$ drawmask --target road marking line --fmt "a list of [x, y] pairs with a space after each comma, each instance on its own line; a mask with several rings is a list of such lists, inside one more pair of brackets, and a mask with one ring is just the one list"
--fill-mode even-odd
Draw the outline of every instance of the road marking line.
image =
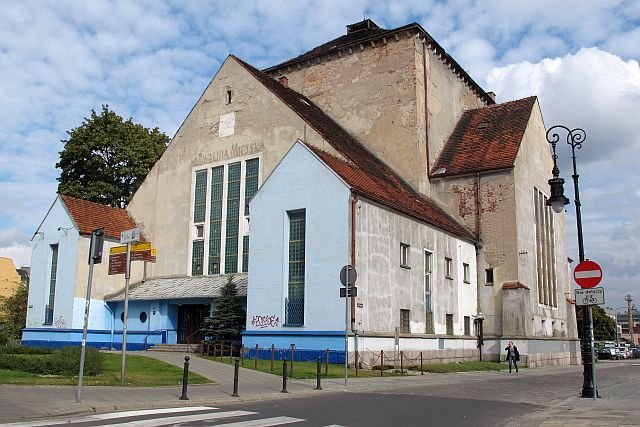
[[206, 420], [213, 420], [225, 418], [237, 417], [257, 414], [256, 412], [244, 411], [226, 411], [224, 412], [190, 415], [141, 420], [133, 421], [129, 421], [125, 423], [117, 424], [106, 424], [112, 427], [139, 426], [154, 427], [199, 421]]
[[0, 424], [0, 426], [7, 427], [38, 427], [65, 424], [96, 421], [101, 420], [113, 419], [147, 415], [171, 413], [190, 412], [213, 410], [220, 409], [215, 407], [205, 407], [199, 406], [197, 407], [186, 407], [164, 408], [160, 408], [148, 410], [141, 410], [127, 411], [99, 414], [92, 415], [79, 418], [70, 418], [42, 421], [43, 420], [35, 421], [19, 422], [4, 424]]
[[216, 427], [265, 427], [301, 422], [307, 419], [300, 419], [283, 416], [281, 417], [276, 417], [254, 420], [239, 422], [220, 424], [216, 425]]

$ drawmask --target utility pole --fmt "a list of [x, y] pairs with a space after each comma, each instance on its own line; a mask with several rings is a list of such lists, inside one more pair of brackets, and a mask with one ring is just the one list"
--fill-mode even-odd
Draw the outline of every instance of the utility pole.
[[632, 296], [629, 294], [625, 297], [625, 301], [627, 301], [628, 305], [628, 324], [630, 336], [630, 340], [632, 345], [636, 345], [637, 344], [634, 338], [633, 312], [633, 300]]

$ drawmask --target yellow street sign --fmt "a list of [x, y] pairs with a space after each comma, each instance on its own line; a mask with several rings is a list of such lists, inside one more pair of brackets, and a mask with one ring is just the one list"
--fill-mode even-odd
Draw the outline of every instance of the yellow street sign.
[[[131, 252], [143, 252], [152, 250], [152, 246], [151, 242], [146, 242], [142, 243], [131, 244]], [[126, 253], [127, 247], [126, 245], [120, 245], [122, 246], [117, 246], [110, 248], [110, 254]]]

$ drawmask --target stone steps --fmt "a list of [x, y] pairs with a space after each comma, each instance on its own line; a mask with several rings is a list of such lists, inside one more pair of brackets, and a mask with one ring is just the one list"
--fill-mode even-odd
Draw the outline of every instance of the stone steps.
[[150, 347], [148, 351], [165, 352], [195, 353], [200, 352], [200, 344], [157, 344]]

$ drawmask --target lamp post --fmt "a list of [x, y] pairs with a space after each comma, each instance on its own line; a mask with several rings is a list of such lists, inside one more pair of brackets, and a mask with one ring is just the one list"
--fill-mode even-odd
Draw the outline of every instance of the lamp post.
[[[557, 125], [550, 128], [546, 134], [546, 138], [552, 147], [552, 156], [554, 164], [552, 171], [553, 177], [548, 181], [551, 195], [546, 204], [551, 207], [554, 212], [561, 213], [570, 201], [564, 195], [564, 179], [559, 176], [559, 170], [557, 162], [556, 146], [560, 139], [559, 132], [566, 132], [566, 142], [571, 147], [572, 157], [574, 191], [575, 199], [579, 258], [580, 262], [585, 261], [581, 215], [581, 205], [579, 196], [578, 177], [575, 150], [580, 149], [586, 137], [586, 132], [581, 128], [570, 129], [562, 125]], [[597, 391], [595, 381], [595, 368], [593, 350], [593, 323], [591, 305], [583, 306], [582, 324], [583, 330], [581, 343], [583, 366], [583, 380], [582, 397], [597, 398]]]

